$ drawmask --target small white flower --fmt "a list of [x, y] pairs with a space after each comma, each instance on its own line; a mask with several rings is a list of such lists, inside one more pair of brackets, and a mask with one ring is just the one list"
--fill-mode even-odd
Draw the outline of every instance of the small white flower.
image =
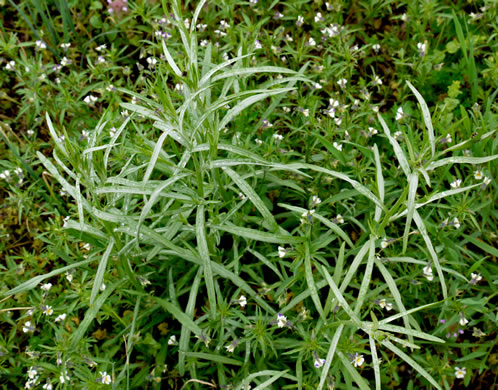
[[120, 113], [123, 118], [128, 118], [130, 115], [128, 111], [129, 110], [122, 110], [124, 111], [120, 111], [122, 112]]
[[491, 179], [488, 177], [484, 177], [483, 180], [483, 184], [481, 188], [485, 187], [491, 183]]
[[54, 321], [56, 322], [60, 322], [65, 320], [67, 315], [68, 314], [64, 313], [56, 317]]
[[307, 42], [307, 45], [311, 47], [312, 47], [316, 46], [316, 42], [311, 36]]
[[452, 222], [451, 224], [454, 226], [455, 226], [456, 229], [459, 229], [461, 225], [457, 217], [455, 217]]
[[287, 323], [287, 317], [283, 315], [280, 313], [278, 313], [277, 318], [277, 325], [279, 328], [283, 328]]
[[320, 83], [316, 82], [312, 82], [311, 84], [313, 89], [318, 90], [322, 89], [322, 85]]
[[289, 42], [293, 42], [293, 38], [292, 37], [290, 34], [286, 34], [284, 38], [284, 41]]
[[364, 360], [363, 355], [358, 355], [358, 353], [356, 353], [354, 359], [350, 362], [353, 363], [355, 367], [359, 367], [364, 363], [365, 359]]
[[37, 376], [38, 372], [37, 371], [34, 367], [30, 367], [27, 373], [29, 379], [33, 379]]
[[249, 0], [249, 2], [251, 7], [256, 5], [258, 2], [258, 0]]
[[47, 305], [47, 306], [42, 305], [41, 307], [43, 314], [44, 314], [48, 316], [49, 316], [53, 314], [53, 309], [52, 307]]
[[312, 207], [313, 207], [321, 203], [322, 201], [318, 196], [314, 195], [312, 197]]
[[443, 144], [447, 143], [451, 143], [452, 142], [452, 138], [450, 134], [448, 132], [447, 136], [440, 140], [442, 141], [439, 141]]
[[205, 47], [207, 47], [209, 45], [209, 41], [205, 39], [203, 40], [201, 40], [200, 45], [200, 46]]
[[465, 377], [466, 373], [466, 369], [464, 366], [463, 368], [455, 367], [455, 374], [456, 378], [461, 379], [463, 379]]
[[45, 383], [42, 387], [43, 389], [48, 390], [53, 390], [53, 388], [52, 384], [51, 384], [47, 382], [48, 383]]
[[426, 53], [426, 44], [424, 43], [419, 42], [418, 44], [417, 42], [417, 48], [421, 57], [424, 57]]
[[103, 44], [97, 47], [96, 48], [95, 50], [99, 52], [101, 52], [105, 51], [107, 47], [106, 44]]
[[297, 17], [296, 26], [301, 27], [304, 23], [304, 17], [300, 15]]
[[380, 44], [374, 44], [372, 47], [372, 49], [376, 52], [378, 52], [380, 49], [381, 48]]
[[392, 303], [387, 303], [385, 299], [381, 299], [379, 302], [379, 306], [383, 309], [386, 309], [388, 311], [392, 310], [393, 306]]
[[62, 48], [65, 50], [67, 50], [71, 45], [71, 43], [61, 43], [60, 46]]
[[460, 316], [461, 317], [459, 321], [459, 324], [462, 326], [464, 326], [469, 322], [465, 317], [463, 313], [461, 313]]
[[258, 138], [256, 138], [255, 141], [255, 143], [261, 146], [263, 143], [263, 141]]
[[373, 82], [372, 80], [372, 85], [376, 86], [377, 85], [382, 85], [383, 83], [379, 76], [377, 75], [375, 75], [374, 78]]
[[344, 220], [341, 214], [338, 214], [334, 220], [333, 221], [334, 223], [343, 224], [344, 222]]
[[403, 133], [400, 131], [396, 131], [394, 134], [394, 138], [399, 141], [403, 139]]
[[260, 41], [256, 39], [254, 43], [255, 50], [256, 49], [261, 49], [262, 47], [262, 45]]
[[15, 61], [12, 60], [6, 63], [8, 64], [5, 65], [5, 69], [11, 71], [15, 70], [15, 65], [16, 65]]
[[226, 36], [226, 33], [220, 30], [215, 30], [214, 32], [217, 37], [222, 37]]
[[317, 12], [314, 18], [315, 23], [323, 22], [325, 20], [321, 13], [322, 12]]
[[220, 23], [220, 27], [222, 30], [226, 30], [231, 27], [230, 26], [225, 20], [221, 20]]
[[31, 137], [36, 133], [31, 129], [28, 129], [27, 131], [27, 135]]
[[173, 335], [168, 339], [168, 345], [177, 345], [178, 343], [176, 339], [176, 337], [177, 336]]
[[100, 287], [100, 291], [103, 291], [101, 292], [105, 291], [106, 287], [105, 283], [102, 283]]
[[272, 123], [267, 120], [269, 119], [263, 119], [262, 124], [262, 128], [264, 129], [273, 127], [273, 124]]
[[479, 169], [475, 171], [474, 172], [474, 178], [477, 180], [482, 180], [482, 179], [484, 176], [481, 170]]
[[309, 110], [308, 108], [304, 109], [301, 108], [301, 107], [297, 107], [299, 108], [295, 109], [302, 113], [305, 117], [309, 117]]
[[423, 268], [423, 273], [426, 278], [430, 281], [434, 280], [433, 279], [433, 273], [431, 265], [427, 265], [427, 266]]
[[341, 89], [344, 89], [346, 87], [347, 81], [347, 80], [343, 78], [341, 79], [337, 82], [337, 83]]
[[282, 258], [286, 255], [287, 251], [284, 247], [280, 246], [278, 246], [278, 254], [280, 258]]
[[67, 371], [63, 371], [59, 377], [60, 384], [61, 383], [63, 384], [69, 381], [70, 379], [70, 378], [67, 373]]
[[316, 368], [320, 368], [324, 365], [326, 361], [325, 359], [321, 359], [317, 357], [316, 357], [314, 361], [314, 365]]
[[460, 179], [458, 179], [456, 180], [451, 183], [450, 184], [451, 188], [455, 189], [460, 187], [462, 182], [462, 180]]
[[46, 49], [47, 46], [46, 45], [43, 41], [39, 40], [38, 39], [35, 43], [37, 51], [38, 50]]
[[471, 273], [471, 277], [470, 284], [475, 284], [482, 280], [482, 276], [478, 273]]
[[68, 281], [69, 282], [71, 283], [73, 279], [73, 277], [72, 273], [68, 272], [67, 273], [66, 271], [65, 276]]
[[207, 25], [207, 24], [198, 23], [196, 26], [196, 28], [197, 30], [203, 32], [201, 31], [205, 31], [208, 26]]
[[111, 376], [104, 371], [104, 372], [99, 371], [100, 377], [100, 382], [107, 385], [112, 383], [112, 381]]
[[333, 142], [333, 146], [339, 151], [342, 151], [343, 147], [343, 145], [339, 143], [335, 142]]
[[101, 64], [106, 63], [106, 60], [104, 56], [98, 56], [96, 62], [96, 64]]
[[61, 60], [61, 64], [60, 62], [61, 67], [63, 67], [71, 64], [72, 62], [73, 61], [67, 58], [68, 57], [63, 57]]
[[277, 11], [274, 13], [274, 17], [273, 18], [277, 20], [283, 18], [284, 16], [281, 12]]
[[43, 284], [40, 288], [44, 291], [48, 292], [51, 289], [52, 285], [51, 283], [45, 283], [47, 284]]
[[376, 129], [372, 127], [368, 127], [368, 137], [372, 137], [374, 135], [378, 134], [378, 133], [377, 129]]
[[190, 21], [187, 17], [184, 21], [184, 24], [187, 30], [188, 29], [190, 28]]
[[387, 247], [390, 243], [392, 241], [386, 238], [385, 238], [381, 240], [381, 248], [383, 249], [387, 248]]
[[237, 301], [237, 302], [243, 309], [247, 304], [247, 300], [245, 296], [243, 295], [241, 295]]
[[239, 340], [234, 340], [234, 341], [225, 347], [228, 353], [233, 353], [239, 342], [237, 341]]
[[10, 172], [7, 170], [6, 170], [1, 173], [0, 174], [0, 179], [3, 179], [9, 181], [10, 179]]
[[312, 215], [316, 212], [315, 211], [313, 208], [312, 210], [308, 210], [303, 213], [302, 212], [301, 219], [301, 223], [303, 224], [309, 222], [311, 223], [312, 219]]
[[85, 103], [91, 106], [98, 100], [98, 98], [92, 95], [87, 95], [83, 100]]
[[399, 121], [404, 118], [405, 115], [402, 107], [399, 107], [397, 110], [395, 120], [398, 121]]
[[147, 60], [146, 60], [149, 65], [150, 68], [154, 68], [158, 61], [155, 57], [148, 57]]
[[23, 325], [23, 329], [22, 327], [24, 333], [33, 332], [35, 331], [35, 327], [32, 326], [30, 321], [28, 321]]
[[116, 89], [113, 84], [109, 84], [106, 88], [106, 91], [111, 92], [115, 92], [116, 90]]

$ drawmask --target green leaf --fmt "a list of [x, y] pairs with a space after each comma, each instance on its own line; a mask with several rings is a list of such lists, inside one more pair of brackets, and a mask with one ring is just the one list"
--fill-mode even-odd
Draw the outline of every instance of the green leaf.
[[108, 260], [112, 251], [114, 244], [114, 240], [115, 239], [111, 238], [105, 252], [104, 253], [101, 260], [99, 261], [99, 265], [95, 276], [95, 280], [93, 284], [91, 293], [90, 298], [90, 305], [92, 305], [98, 293], [103, 281], [105, 272], [107, 267]]
[[498, 158], [498, 154], [493, 156], [481, 157], [468, 157], [462, 156], [450, 157], [439, 160], [431, 163], [426, 167], [426, 171], [430, 171], [442, 166], [449, 164], [453, 164], [456, 163], [460, 164], [465, 163], [476, 165], [481, 164], [492, 161], [497, 158]]
[[442, 390], [441, 386], [437, 383], [433, 377], [429, 374], [414, 360], [401, 350], [394, 345], [389, 341], [389, 340], [385, 339], [381, 341], [381, 344], [388, 348], [411, 366], [430, 382], [434, 386], [439, 390]]
[[217, 363], [233, 365], [242, 366], [243, 362], [236, 360], [232, 358], [228, 358], [224, 356], [220, 355], [217, 355], [213, 353], [195, 352], [187, 352], [184, 354], [188, 357], [197, 358], [197, 359], [206, 360], [212, 361]]
[[322, 374], [321, 372], [320, 381], [317, 390], [322, 390], [328, 375], [334, 356], [335, 352], [341, 336], [342, 332], [344, 328], [344, 324], [340, 324], [336, 330], [333, 338], [330, 344], [327, 356], [325, 360], [325, 363], [322, 369]]
[[318, 293], [313, 276], [311, 262], [310, 244], [307, 239], [305, 242], [305, 273], [307, 285], [311, 293], [311, 297], [314, 304], [318, 312], [325, 322], [325, 318], [323, 308]]
[[406, 83], [412, 91], [416, 97], [421, 107], [425, 126], [428, 132], [429, 143], [431, 148], [432, 158], [435, 154], [435, 140], [434, 131], [433, 127], [430, 113], [427, 105], [423, 97], [411, 83], [407, 79]]
[[85, 313], [84, 318], [76, 330], [72, 335], [69, 347], [70, 350], [75, 350], [78, 344], [84, 336], [87, 330], [95, 318], [100, 309], [105, 302], [108, 301], [109, 297], [114, 291], [118, 287], [124, 284], [125, 280], [120, 280], [119, 282], [113, 283], [106, 287], [105, 291], [101, 293], [94, 303], [94, 304], [89, 307]]
[[424, 223], [422, 219], [415, 209], [413, 216], [416, 224], [425, 242], [437, 271], [440, 281], [442, 289], [443, 297], [447, 299], [447, 289], [444, 277], [440, 263], [431, 241]]
[[202, 329], [186, 314], [182, 311], [177, 306], [170, 302], [159, 298], [155, 298], [158, 303], [178, 321], [182, 326], [186, 328], [197, 336], [201, 337]]
[[44, 280], [63, 273], [72, 269], [89, 264], [90, 263], [96, 261], [93, 257], [92, 259], [88, 259], [57, 269], [46, 274], [36, 276], [25, 282], [6, 292], [2, 293], [2, 296], [8, 296], [18, 294], [25, 291], [30, 290], [36, 287], [40, 283]]
[[258, 230], [240, 227], [232, 225], [220, 225], [212, 224], [208, 227], [219, 230], [249, 239], [265, 242], [277, 244], [291, 244], [295, 245], [301, 242], [302, 238], [293, 236], [262, 232]]
[[203, 261], [204, 269], [204, 277], [208, 294], [208, 298], [210, 307], [211, 318], [214, 320], [216, 317], [216, 311], [217, 305], [213, 273], [211, 267], [211, 263], [209, 251], [206, 238], [205, 225], [204, 205], [200, 205], [197, 209], [196, 218], [196, 224], [195, 228], [196, 232], [197, 246], [200, 257]]
[[417, 192], [418, 182], [418, 177], [417, 173], [411, 173], [408, 177], [408, 182], [409, 186], [407, 204], [407, 217], [404, 231], [403, 240], [403, 248], [402, 253], [404, 254], [406, 252], [410, 230], [414, 212], [415, 212], [415, 197]]
[[262, 200], [253, 188], [234, 171], [226, 166], [223, 170], [233, 181], [239, 188], [242, 192], [252, 203], [265, 219], [274, 232], [278, 229], [278, 225], [275, 219]]

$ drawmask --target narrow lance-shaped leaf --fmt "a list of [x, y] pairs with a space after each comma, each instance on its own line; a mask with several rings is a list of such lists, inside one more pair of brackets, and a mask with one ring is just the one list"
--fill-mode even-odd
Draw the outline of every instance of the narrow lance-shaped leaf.
[[388, 348], [411, 366], [430, 382], [434, 386], [439, 390], [442, 390], [441, 386], [436, 382], [434, 378], [421, 367], [418, 363], [397, 347], [388, 340], [385, 339], [381, 341], [381, 344]]
[[323, 309], [314, 280], [312, 271], [311, 260], [310, 245], [308, 241], [305, 241], [305, 271], [306, 281], [309, 289], [311, 293], [311, 297], [314, 304], [317, 310], [321, 317], [325, 320]]
[[417, 192], [418, 182], [418, 177], [417, 173], [411, 173], [408, 177], [408, 184], [409, 186], [407, 204], [407, 217], [404, 231], [403, 240], [403, 249], [402, 253], [404, 254], [406, 252], [408, 241], [409, 234], [413, 217], [415, 210], [415, 197]]
[[105, 252], [99, 262], [99, 265], [96, 274], [90, 297], [90, 305], [92, 305], [97, 295], [100, 288], [101, 288], [105, 273], [107, 266], [108, 260], [112, 251], [114, 244], [114, 239], [111, 238]]
[[196, 225], [195, 227], [196, 231], [197, 245], [200, 257], [202, 259], [204, 267], [204, 276], [207, 290], [211, 316], [212, 320], [216, 318], [216, 310], [217, 304], [214, 283], [214, 278], [211, 266], [211, 262], [207, 243], [205, 227], [205, 212], [204, 205], [200, 205], [197, 209], [196, 220]]
[[[377, 185], [379, 196], [380, 202], [384, 203], [384, 180], [382, 172], [382, 166], [380, 162], [380, 158], [378, 149], [377, 144], [374, 144], [374, 154], [376, 166], [376, 171]], [[382, 212], [382, 208], [377, 205], [376, 204], [375, 215], [374, 219], [377, 223], [380, 220]]]
[[320, 378], [320, 381], [317, 390], [322, 390], [328, 375], [328, 373], [332, 364], [332, 361], [334, 357], [335, 352], [344, 328], [344, 324], [340, 324], [336, 330], [333, 338], [330, 344], [327, 356], [325, 360], [325, 364], [324, 364]]
[[425, 242], [437, 271], [440, 281], [442, 289], [443, 297], [447, 299], [447, 289], [444, 277], [440, 263], [431, 241], [424, 223], [422, 219], [415, 209], [413, 217], [416, 224]]
[[407, 84], [412, 91], [416, 97], [421, 107], [425, 126], [427, 128], [429, 141], [431, 149], [432, 157], [434, 157], [435, 153], [435, 140], [434, 131], [433, 127], [430, 113], [427, 105], [423, 97], [411, 83], [407, 80]]

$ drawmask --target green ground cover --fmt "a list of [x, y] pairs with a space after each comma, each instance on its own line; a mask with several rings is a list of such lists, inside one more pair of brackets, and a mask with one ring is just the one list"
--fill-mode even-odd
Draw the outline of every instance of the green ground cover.
[[128, 1], [0, 0], [0, 388], [52, 389], [424, 389], [493, 388], [497, 382], [497, 231], [496, 191], [498, 62], [497, 5], [495, 1], [292, 0], [284, 1]]

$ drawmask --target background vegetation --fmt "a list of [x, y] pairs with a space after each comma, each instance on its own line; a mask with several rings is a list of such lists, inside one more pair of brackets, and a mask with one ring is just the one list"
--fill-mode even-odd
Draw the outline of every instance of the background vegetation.
[[126, 1], [0, 0], [0, 388], [76, 388], [359, 389], [491, 388], [497, 384], [496, 324], [497, 239], [496, 188], [498, 63], [497, 7], [495, 1], [296, 1]]

